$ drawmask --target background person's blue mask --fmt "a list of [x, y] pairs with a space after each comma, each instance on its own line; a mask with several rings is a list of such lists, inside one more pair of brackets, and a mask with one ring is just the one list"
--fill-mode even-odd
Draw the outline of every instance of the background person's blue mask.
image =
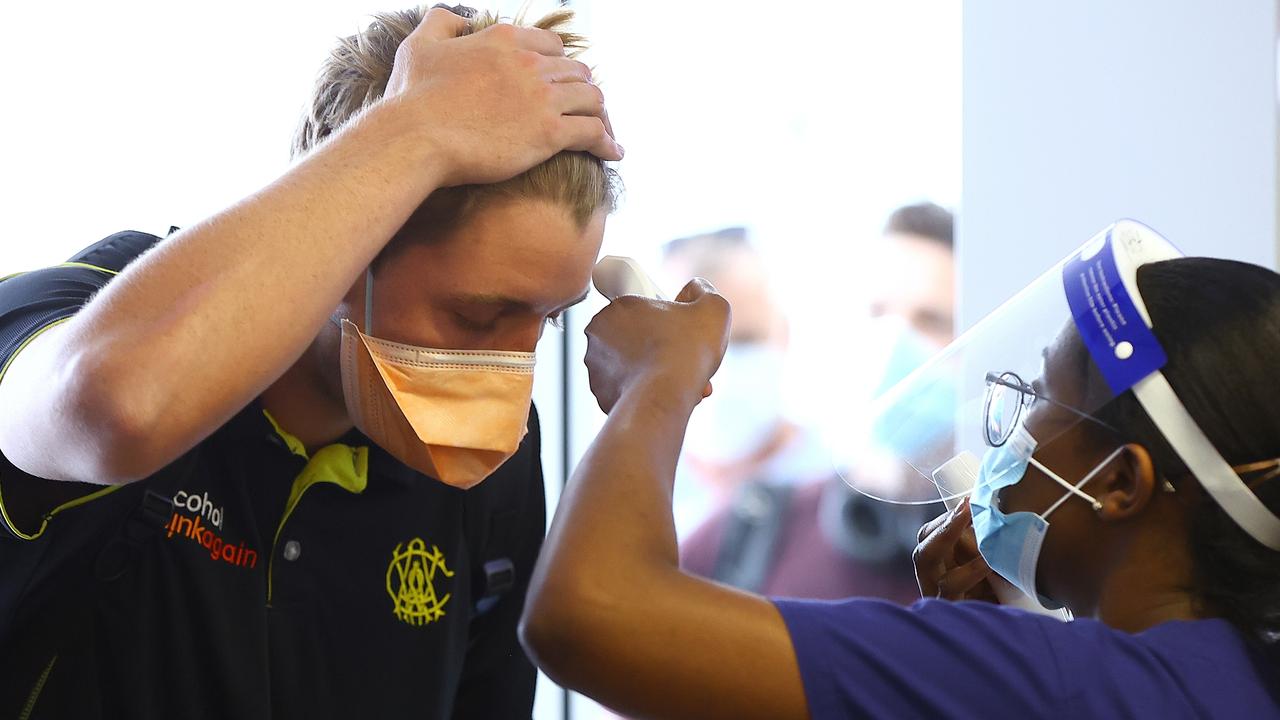
[[[1073, 494], [1091, 503], [1096, 511], [1102, 508], [1101, 503], [1080, 489], [1122, 451], [1123, 447], [1117, 448], [1073, 486], [1032, 457], [1038, 442], [1023, 425], [1019, 425], [1003, 446], [990, 448], [984, 456], [977, 481], [970, 497], [970, 508], [979, 551], [992, 570], [1049, 609], [1058, 609], [1061, 605], [1039, 594], [1036, 588], [1036, 571], [1043, 541], [1049, 526], [1047, 517]], [[999, 509], [998, 495], [1000, 490], [1020, 482], [1025, 476], [1028, 465], [1033, 465], [1067, 490], [1062, 497], [1042, 513], [1022, 511], [1006, 514]]]
[[[925, 387], [925, 391], [914, 397], [910, 405], [877, 417], [871, 428], [871, 436], [876, 445], [903, 459], [913, 458], [937, 440], [938, 436], [949, 431], [956, 402], [956, 390], [945, 376]], [[938, 349], [909, 326], [901, 329], [894, 342], [882, 380], [873, 393], [873, 397], [883, 394], [933, 357]]]
[[773, 438], [784, 419], [784, 400], [783, 387], [784, 355], [780, 349], [766, 343], [750, 342], [736, 342], [729, 345], [715, 377], [715, 393], [699, 405], [690, 419], [684, 443], [684, 452], [704, 462], [729, 463], [743, 460], [762, 450]]

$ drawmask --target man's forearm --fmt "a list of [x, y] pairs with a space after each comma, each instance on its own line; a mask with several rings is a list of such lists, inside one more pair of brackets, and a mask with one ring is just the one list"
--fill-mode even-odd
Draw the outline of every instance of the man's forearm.
[[[23, 364], [47, 369], [50, 378], [33, 378], [26, 392], [48, 394], [46, 400], [26, 398], [34, 407], [68, 407], [67, 393], [81, 394], [80, 408], [109, 407], [134, 431], [145, 433], [147, 451], [131, 474], [145, 474], [176, 457], [243, 407], [298, 358], [354, 281], [435, 185], [438, 175], [428, 150], [405, 142], [394, 107], [378, 106], [263, 190], [168, 239], [134, 263], [38, 351], [46, 356]], [[47, 476], [67, 475], [67, 467], [29, 467], [40, 458], [22, 458], [28, 469]], [[86, 427], [91, 442], [119, 435]], [[60, 386], [58, 377], [78, 387]]]

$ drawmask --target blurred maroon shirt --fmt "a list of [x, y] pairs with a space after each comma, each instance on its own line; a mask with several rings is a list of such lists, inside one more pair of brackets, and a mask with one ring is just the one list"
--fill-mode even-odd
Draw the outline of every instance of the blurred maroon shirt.
[[[814, 599], [841, 599], [851, 597], [875, 597], [906, 605], [921, 599], [909, 558], [891, 563], [871, 563], [855, 559], [833, 546], [819, 527], [818, 514], [825, 483], [819, 482], [796, 487], [791, 494], [773, 550], [773, 558], [762, 585], [756, 591], [766, 596]], [[726, 528], [732, 517], [732, 507], [725, 507], [718, 511], [680, 545], [680, 564], [685, 571], [713, 579]]]

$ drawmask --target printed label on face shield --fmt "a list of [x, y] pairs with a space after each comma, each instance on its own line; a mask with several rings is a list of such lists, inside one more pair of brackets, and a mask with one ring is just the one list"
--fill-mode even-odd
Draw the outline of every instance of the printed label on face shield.
[[1076, 326], [1092, 358], [1114, 394], [1120, 394], [1167, 363], [1167, 356], [1135, 306], [1118, 272], [1112, 235], [1109, 230], [1100, 248], [1091, 244], [1083, 251], [1067, 261], [1063, 269], [1064, 290]]

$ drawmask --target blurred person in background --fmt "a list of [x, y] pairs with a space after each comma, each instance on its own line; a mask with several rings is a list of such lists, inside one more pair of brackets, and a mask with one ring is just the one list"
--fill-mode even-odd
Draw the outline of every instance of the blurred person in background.
[[[732, 492], [731, 500], [680, 543], [681, 568], [696, 574], [765, 595], [828, 599], [856, 596], [878, 597], [905, 604], [920, 598], [911, 559], [919, 526], [939, 512], [940, 505], [910, 506], [878, 502], [851, 489], [835, 471], [829, 455], [811, 453], [801, 467], [788, 464], [795, 456], [780, 452], [770, 435], [744, 433], [736, 438], [745, 457], [756, 460]], [[954, 316], [953, 218], [949, 210], [927, 202], [900, 207], [889, 216], [872, 258], [869, 312], [878, 327], [873, 335], [891, 343], [888, 360], [875, 394], [883, 393], [952, 340]], [[686, 277], [707, 276], [733, 306], [733, 331], [728, 352], [715, 381], [716, 393], [694, 412], [686, 442], [688, 460], [697, 461], [696, 429], [709, 434], [705, 421], [715, 420], [724, 434], [742, 428], [732, 419], [702, 412], [719, 395], [742, 399], [741, 417], [761, 416], [759, 424], [805, 431], [780, 419], [780, 382], [780, 367], [747, 379], [738, 377], [729, 362], [738, 344], [739, 326], [752, 327], [776, 311], [762, 299], [770, 297], [758, 292], [744, 305], [729, 292], [746, 290], [744, 277], [764, 282], [764, 266], [733, 258], [742, 252], [726, 232], [678, 242], [699, 242], [703, 252], [739, 272], [699, 273], [716, 267], [709, 261], [685, 267]], [[865, 485], [873, 475], [878, 483], [894, 484], [901, 462], [877, 462], [882, 452], [893, 452], [891, 447], [874, 447], [876, 433], [873, 427], [872, 447], [846, 472], [857, 473]], [[752, 397], [764, 398], [753, 407]]]
[[[707, 277], [734, 306], [729, 346], [716, 377], [714, 394], [694, 412], [682, 451], [680, 470], [683, 481], [676, 485], [674, 504], [678, 532], [682, 538], [728, 505], [748, 513], [756, 523], [771, 530], [778, 528], [790, 489], [822, 478], [831, 473], [831, 459], [815, 432], [787, 418], [784, 413], [783, 375], [790, 330], [763, 256], [742, 227], [729, 227], [718, 231], [676, 239], [664, 245], [662, 274], [670, 278]], [[751, 567], [724, 571], [742, 584], [753, 584]]]

